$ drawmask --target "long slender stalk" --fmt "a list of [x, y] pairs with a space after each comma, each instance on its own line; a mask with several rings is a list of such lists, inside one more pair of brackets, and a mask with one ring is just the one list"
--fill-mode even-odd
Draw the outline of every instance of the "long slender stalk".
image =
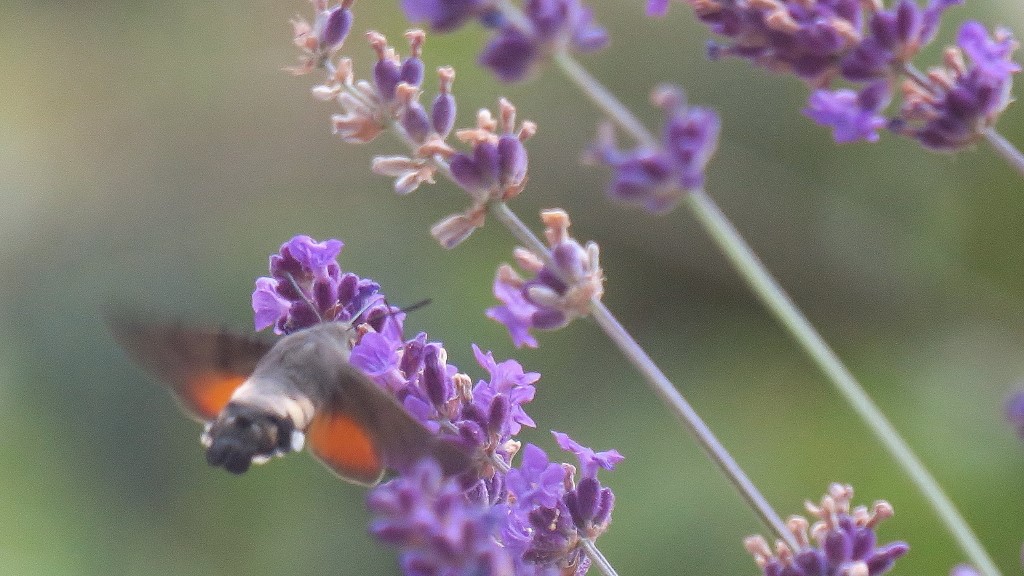
[[[596, 300], [591, 303], [591, 315], [597, 323], [647, 381], [680, 421], [688, 429], [715, 464], [720, 468], [765, 526], [794, 549], [799, 547], [791, 532], [750, 479], [697, 413], [649, 356], [601, 301]], [[490, 212], [504, 224], [525, 247], [542, 257], [549, 253], [543, 244], [505, 203], [493, 203]]]
[[607, 576], [618, 576], [616, 571], [600, 550], [596, 546], [592, 539], [587, 538], [583, 538], [582, 541], [584, 549], [589, 557], [593, 562], [592, 566], [596, 566], [601, 572]]
[[[936, 481], [849, 371], [782, 289], [713, 200], [702, 189], [690, 192], [687, 205], [757, 296], [791, 334], [867, 424], [921, 492], [974, 565], [986, 576], [1001, 576], [1000, 572], [963, 517]], [[615, 97], [568, 54], [562, 52], [553, 59], [567, 76], [577, 84], [581, 91], [625, 131], [631, 134], [642, 144], [655, 140], [625, 106], [608, 103]]]
[[703, 191], [696, 191], [689, 196], [688, 204], [714, 240], [762, 301], [805, 350], [874, 433], [922, 492], [960, 545], [983, 574], [994, 576], [1001, 574], [976, 536], [938, 483], [842, 362], [767, 270], [712, 199]]
[[983, 132], [984, 137], [998, 154], [1002, 157], [1020, 174], [1024, 177], [1024, 154], [1004, 137], [996, 131], [994, 127], [990, 127]]

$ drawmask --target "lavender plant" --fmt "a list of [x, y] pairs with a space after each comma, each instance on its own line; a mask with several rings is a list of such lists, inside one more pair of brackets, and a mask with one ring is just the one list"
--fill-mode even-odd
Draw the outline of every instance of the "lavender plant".
[[[303, 50], [295, 74], [324, 70], [326, 79], [312, 90], [317, 99], [337, 101], [343, 111], [332, 118], [335, 133], [348, 143], [367, 143], [390, 130], [408, 151], [373, 159], [373, 172], [394, 178], [394, 191], [405, 195], [443, 175], [470, 195], [470, 206], [439, 221], [430, 232], [443, 247], [454, 248], [493, 215], [523, 244], [514, 255], [526, 278], [506, 264], [499, 268], [493, 289], [501, 304], [486, 313], [506, 326], [516, 346], [538, 346], [533, 330], [554, 330], [587, 315], [601, 326], [732, 482], [778, 541], [774, 551], [762, 537], [748, 539], [746, 546], [767, 576], [885, 574], [909, 548], [902, 542], [877, 547], [874, 527], [893, 512], [887, 504], [851, 509], [852, 488], [835, 484], [819, 505], [807, 508], [819, 520], [807, 535], [809, 523], [798, 516], [784, 523], [701, 419], [602, 303], [603, 279], [596, 243], [582, 244], [568, 235], [569, 216], [562, 210], [544, 211], [545, 246], [508, 206], [529, 180], [526, 142], [538, 128], [531, 122], [516, 123], [517, 108], [502, 98], [496, 115], [480, 110], [474, 127], [457, 131], [452, 67], [438, 69], [438, 91], [429, 109], [420, 103], [425, 74], [421, 56], [426, 34], [416, 29], [407, 33], [408, 56], [403, 57], [377, 32], [366, 35], [377, 57], [371, 80], [356, 80], [352, 59], [335, 57], [352, 23], [351, 0], [331, 8], [327, 0], [314, 0], [314, 23], [295, 22], [295, 43]], [[551, 464], [539, 448], [526, 446], [519, 469], [511, 466], [520, 446], [510, 438], [531, 422], [520, 407], [533, 397], [532, 382], [517, 365], [518, 384], [502, 380], [494, 360], [476, 350], [477, 360], [492, 376], [471, 389], [467, 378], [446, 365], [442, 347], [427, 343], [425, 335], [403, 342], [399, 315], [385, 305], [376, 319], [396, 318], [397, 335], [371, 323], [353, 353], [353, 362], [401, 399], [408, 410], [439, 433], [452, 435], [487, 452], [493, 465], [476, 477], [446, 479], [430, 461], [373, 492], [369, 505], [379, 516], [371, 531], [383, 541], [399, 546], [406, 574], [584, 573], [592, 562], [608, 575], [614, 571], [592, 543], [608, 526], [613, 496], [596, 478], [597, 468], [613, 468], [617, 452], [595, 453], [556, 433], [559, 445], [579, 457], [580, 477], [572, 467]], [[956, 0], [934, 0], [925, 10], [906, 0], [887, 10], [882, 4], [849, 0], [792, 1], [688, 0], [701, 19], [732, 42], [711, 47], [710, 55], [743, 57], [772, 70], [791, 72], [814, 86], [805, 115], [833, 128], [836, 141], [877, 140], [881, 128], [911, 137], [932, 150], [957, 151], [985, 138], [1024, 173], [1022, 158], [992, 127], [1009, 103], [1015, 40], [1002, 28], [992, 36], [976, 21], [962, 25], [957, 46], [945, 50], [945, 69], [919, 73], [909, 60], [936, 35], [942, 15]], [[656, 138], [570, 55], [601, 49], [609, 39], [588, 8], [576, 0], [526, 0], [522, 9], [502, 0], [403, 0], [407, 17], [448, 33], [475, 19], [494, 31], [478, 62], [504, 81], [522, 80], [552, 60], [609, 118], [586, 157], [613, 170], [609, 196], [660, 213], [682, 202], [691, 210], [757, 294], [814, 359], [925, 494], [982, 575], [995, 576], [999, 571], [940, 487], [704, 191], [704, 169], [716, 149], [720, 120], [714, 110], [688, 105], [680, 88], [658, 86], [651, 100], [667, 114], [661, 138]], [[287, 331], [308, 322], [314, 307], [316, 319], [346, 319], [339, 275], [328, 264], [325, 281], [314, 273], [299, 301], [280, 278], [259, 280], [253, 302], [258, 325]], [[905, 100], [894, 116], [882, 116], [898, 83]], [[299, 252], [328, 254], [307, 239], [295, 238]], [[619, 149], [616, 127], [635, 139], [635, 146]], [[648, 12], [665, 13], [667, 0], [651, 1]], [[829, 90], [838, 78], [859, 87]], [[969, 574], [974, 568], [960, 566], [952, 574]], [[324, 264], [307, 258], [310, 269]]]

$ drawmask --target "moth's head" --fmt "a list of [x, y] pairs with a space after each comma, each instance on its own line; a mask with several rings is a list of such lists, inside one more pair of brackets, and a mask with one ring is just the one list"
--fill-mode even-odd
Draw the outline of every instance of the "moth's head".
[[265, 462], [275, 455], [281, 455], [289, 451], [301, 449], [303, 434], [294, 427], [290, 419], [280, 417], [254, 407], [231, 403], [221, 413], [216, 420], [208, 425], [202, 436], [202, 442], [206, 449], [206, 459], [210, 465], [224, 468], [230, 472], [237, 474], [244, 473], [254, 463], [258, 464]]

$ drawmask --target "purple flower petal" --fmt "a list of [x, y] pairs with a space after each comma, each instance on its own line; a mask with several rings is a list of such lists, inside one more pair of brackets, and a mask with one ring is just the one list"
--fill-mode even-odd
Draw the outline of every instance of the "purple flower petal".
[[576, 442], [566, 434], [552, 431], [556, 441], [561, 448], [576, 455], [579, 460], [582, 477], [595, 477], [599, 467], [609, 470], [614, 469], [615, 465], [625, 458], [615, 449], [602, 452], [597, 452]]

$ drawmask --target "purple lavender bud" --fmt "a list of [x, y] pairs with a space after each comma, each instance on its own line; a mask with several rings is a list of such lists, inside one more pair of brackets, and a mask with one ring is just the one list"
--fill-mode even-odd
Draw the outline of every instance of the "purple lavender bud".
[[569, 3], [563, 0], [527, 0], [524, 4], [523, 9], [524, 13], [533, 26], [533, 31], [541, 37], [550, 37], [558, 31], [567, 19], [570, 8]]
[[567, 326], [570, 319], [564, 312], [557, 310], [549, 310], [541, 309], [534, 312], [530, 315], [530, 323], [531, 327], [541, 330], [553, 330]]
[[405, 344], [400, 364], [400, 368], [405, 374], [410, 375], [419, 371], [422, 367], [422, 359], [427, 337], [426, 333], [421, 332], [416, 337]]
[[528, 36], [512, 26], [506, 26], [488, 43], [478, 58], [479, 64], [489, 69], [497, 76], [500, 81], [509, 83], [520, 81], [526, 78], [540, 56], [536, 38]]
[[598, 506], [592, 518], [592, 524], [601, 527], [606, 527], [610, 520], [611, 513], [614, 507], [614, 503], [615, 497], [610, 488], [604, 487], [601, 490]]
[[827, 562], [822, 552], [816, 549], [808, 548], [798, 552], [794, 559], [794, 566], [807, 575], [820, 576], [825, 576], [828, 574], [827, 569]]
[[872, 15], [869, 21], [869, 27], [871, 34], [871, 39], [880, 46], [888, 50], [894, 49], [902, 38], [900, 33], [897, 13], [890, 11], [879, 11]]
[[415, 143], [422, 143], [431, 132], [431, 123], [426, 111], [418, 102], [412, 101], [405, 109], [400, 120], [401, 126]]
[[445, 404], [451, 395], [451, 384], [445, 373], [445, 365], [440, 356], [440, 346], [436, 344], [428, 344], [424, 347], [423, 354], [424, 369], [423, 374], [423, 386], [431, 403], [436, 407], [440, 408]]
[[499, 184], [503, 189], [520, 184], [526, 176], [528, 165], [528, 161], [526, 148], [516, 135], [506, 134], [498, 138], [497, 153], [499, 164]]
[[431, 111], [431, 124], [433, 128], [443, 139], [447, 137], [453, 128], [455, 123], [456, 115], [456, 100], [450, 93], [442, 92], [437, 95], [433, 103]]
[[909, 550], [909, 546], [902, 542], [896, 542], [878, 550], [870, 557], [866, 561], [871, 576], [876, 576], [884, 573], [891, 569], [897, 559], [906, 554]]
[[396, 344], [393, 340], [380, 333], [372, 332], [364, 335], [352, 349], [349, 361], [354, 366], [358, 368], [384, 387], [389, 389], [390, 379], [395, 376], [401, 377], [395, 374], [398, 366], [398, 356]]
[[351, 28], [352, 20], [352, 14], [350, 10], [338, 6], [330, 10], [325, 18], [323, 26], [318, 36], [322, 47], [329, 50], [334, 48], [341, 44], [347, 36]]
[[399, 64], [390, 59], [385, 58], [379, 60], [375, 63], [373, 71], [374, 81], [378, 91], [386, 101], [392, 101], [395, 97], [397, 86], [402, 81], [401, 76], [401, 72]]
[[837, 530], [832, 530], [826, 536], [822, 548], [826, 555], [830, 564], [841, 564], [849, 561], [852, 557], [853, 547], [853, 543], [850, 535], [843, 531]]
[[972, 566], [965, 564], [960, 564], [951, 569], [949, 576], [981, 576]]
[[400, 70], [400, 77], [401, 81], [418, 88], [422, 83], [424, 76], [424, 63], [420, 58], [415, 56], [407, 58], [403, 61]]
[[338, 294], [339, 300], [347, 302], [355, 299], [358, 289], [359, 278], [353, 274], [345, 274], [340, 279], [338, 287]]
[[450, 162], [452, 174], [457, 183], [474, 197], [485, 197], [490, 188], [498, 182], [499, 170], [499, 154], [496, 146], [488, 142], [479, 142], [474, 147], [472, 157], [460, 153], [453, 156]]
[[565, 503], [577, 528], [585, 534], [587, 533], [598, 508], [602, 488], [596, 478], [590, 477], [584, 477], [573, 491], [568, 492], [565, 497]]
[[920, 36], [923, 26], [923, 14], [917, 4], [911, 0], [901, 0], [896, 8], [896, 31], [900, 41], [904, 43], [916, 42]]
[[498, 394], [494, 398], [491, 404], [488, 418], [487, 419], [487, 428], [489, 433], [496, 434], [505, 429], [510, 415], [510, 404], [508, 398], [502, 394]]

